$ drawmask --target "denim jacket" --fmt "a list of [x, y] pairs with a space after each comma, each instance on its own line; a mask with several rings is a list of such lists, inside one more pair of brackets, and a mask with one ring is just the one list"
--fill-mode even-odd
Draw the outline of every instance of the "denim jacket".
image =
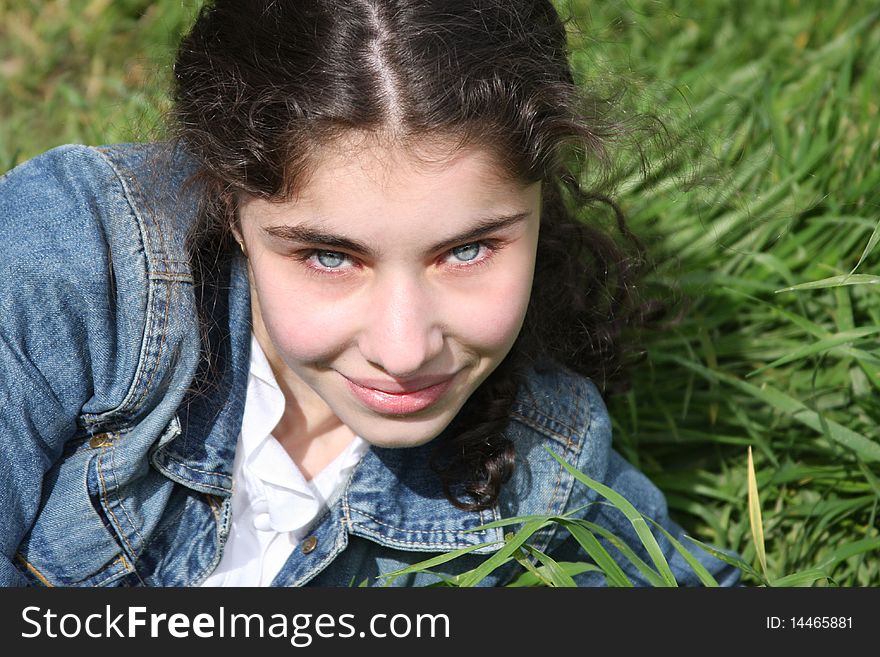
[[[208, 390], [191, 385], [203, 371], [193, 280], [183, 240], [196, 212], [196, 192], [186, 183], [193, 171], [192, 161], [171, 145], [126, 145], [101, 148], [70, 146], [55, 149], [11, 171], [0, 180], [0, 509], [0, 584], [66, 586], [197, 586], [218, 564], [230, 524], [233, 456], [243, 411], [251, 331], [248, 282], [243, 258], [232, 261], [213, 313], [219, 367]], [[560, 367], [532, 372], [514, 407], [507, 433], [516, 446], [516, 467], [493, 509], [477, 512], [462, 511], [449, 503], [428, 463], [432, 446], [398, 449], [370, 448], [343, 489], [273, 581], [273, 586], [385, 584], [382, 575], [448, 551], [477, 546], [473, 552], [438, 567], [435, 572], [452, 575], [474, 567], [501, 546], [510, 527], [476, 528], [512, 516], [570, 513], [608, 528], [650, 563], [628, 519], [575, 479], [548, 453], [548, 447], [580, 471], [614, 489], [684, 542], [681, 529], [669, 519], [664, 498], [655, 486], [610, 448], [610, 418], [593, 383]], [[589, 560], [567, 531], [554, 522], [532, 536], [531, 545], [561, 561]], [[680, 585], [699, 584], [690, 567], [659, 532], [657, 538]], [[693, 553], [724, 586], [737, 582], [738, 571], [692, 545]], [[492, 572], [480, 585], [503, 585], [516, 575], [514, 561]], [[422, 585], [438, 581], [437, 574], [416, 573], [392, 580], [392, 585]], [[646, 583], [638, 570], [602, 539], [634, 584]], [[575, 577], [580, 585], [604, 585], [603, 574], [589, 571]]]

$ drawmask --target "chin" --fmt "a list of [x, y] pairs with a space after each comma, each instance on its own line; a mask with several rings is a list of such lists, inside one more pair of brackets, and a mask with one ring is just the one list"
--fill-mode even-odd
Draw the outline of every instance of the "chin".
[[454, 417], [442, 418], [433, 418], [428, 421], [402, 416], [385, 418], [378, 421], [366, 422], [358, 427], [361, 423], [353, 422], [347, 425], [361, 438], [372, 445], [382, 448], [402, 448], [417, 447], [428, 443], [441, 434], [444, 429], [449, 425]]

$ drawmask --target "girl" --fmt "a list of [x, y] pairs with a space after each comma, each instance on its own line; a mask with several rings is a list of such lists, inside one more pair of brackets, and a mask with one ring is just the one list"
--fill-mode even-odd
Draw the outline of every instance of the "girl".
[[[58, 148], [14, 170], [0, 182], [0, 242], [8, 247], [2, 262], [0, 365], [3, 385], [0, 583], [7, 585], [291, 586], [385, 584], [383, 575], [451, 549], [476, 548], [440, 568], [442, 575], [467, 570], [503, 545], [502, 528], [481, 526], [513, 515], [569, 513], [601, 525], [641, 550], [628, 520], [576, 481], [547, 450], [615, 489], [676, 536], [660, 491], [610, 448], [609, 418], [590, 376], [602, 382], [618, 368], [616, 343], [632, 275], [623, 252], [601, 231], [573, 220], [582, 205], [603, 198], [580, 190], [573, 167], [599, 167], [616, 129], [578, 90], [567, 62], [564, 26], [548, 0], [353, 0], [217, 0], [205, 8], [180, 46], [174, 71], [176, 140], [169, 144]], [[530, 543], [561, 561], [585, 558], [567, 531], [554, 524], [533, 535]], [[699, 582], [683, 558], [659, 537], [679, 583]], [[723, 585], [736, 582], [736, 570], [702, 552], [696, 555]], [[496, 569], [481, 585], [504, 585], [516, 575], [515, 564]], [[437, 575], [421, 573], [392, 580], [399, 586], [437, 582]], [[581, 586], [606, 583], [602, 574], [590, 570], [576, 577]], [[619, 561], [633, 583], [645, 583], [628, 559]]]

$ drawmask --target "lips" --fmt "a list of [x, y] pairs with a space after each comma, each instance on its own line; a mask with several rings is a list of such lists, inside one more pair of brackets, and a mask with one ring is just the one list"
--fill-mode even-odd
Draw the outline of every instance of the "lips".
[[447, 375], [415, 378], [402, 382], [372, 379], [351, 379], [343, 376], [352, 393], [367, 407], [379, 414], [406, 415], [425, 410], [439, 401], [451, 386], [455, 378], [455, 374]]

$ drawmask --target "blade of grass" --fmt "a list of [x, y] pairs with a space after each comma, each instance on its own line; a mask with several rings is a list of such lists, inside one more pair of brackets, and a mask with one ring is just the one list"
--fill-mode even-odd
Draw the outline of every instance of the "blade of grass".
[[776, 290], [777, 293], [800, 290], [826, 288], [834, 287], [842, 285], [875, 285], [880, 284], [880, 276], [869, 275], [865, 274], [846, 274], [800, 284], [789, 287]]
[[749, 445], [747, 456], [748, 503], [750, 527], [755, 546], [757, 556], [763, 572], [765, 576], [769, 579], [768, 575], [760, 500], [758, 493], [757, 484], [751, 447]]
[[684, 536], [687, 540], [697, 545], [718, 559], [738, 568], [753, 577], [765, 586], [770, 586], [770, 583], [764, 575], [756, 570], [739, 556], [731, 555], [720, 550], [711, 545], [698, 540], [690, 536]]
[[817, 566], [819, 568], [829, 570], [841, 562], [854, 556], [867, 552], [880, 550], [880, 536], [862, 539], [842, 546], [833, 552], [831, 556]]
[[824, 569], [816, 568], [811, 569], [785, 576], [773, 581], [771, 586], [778, 587], [788, 587], [809, 586], [821, 579], [828, 579], [828, 574]]
[[673, 546], [682, 556], [691, 567], [704, 586], [709, 587], [718, 587], [719, 585], [717, 581], [699, 560], [686, 548], [667, 530], [661, 525], [648, 517], [648, 519], [653, 525], [664, 534]]
[[528, 572], [538, 579], [542, 586], [550, 587], [554, 587], [555, 585], [550, 578], [540, 573], [535, 565], [530, 560], [524, 548], [529, 547], [525, 543], [522, 548], [516, 550], [513, 554], [513, 558]]
[[405, 575], [421, 572], [425, 572], [432, 568], [443, 564], [474, 551], [482, 547], [490, 546], [494, 543], [482, 543], [445, 553], [437, 556], [395, 571], [381, 575], [380, 578], [389, 578], [387, 584], [389, 584], [399, 577]]
[[[567, 575], [571, 577], [587, 572], [601, 572], [600, 568], [594, 564], [583, 562], [556, 562], [560, 569]], [[525, 572], [506, 586], [509, 587], [530, 587], [539, 585], [548, 577], [545, 566], [539, 566], [537, 569], [541, 575], [540, 579], [536, 577], [530, 572]]]
[[525, 523], [521, 529], [505, 543], [503, 547], [476, 568], [461, 577], [460, 583], [461, 587], [472, 587], [478, 583], [510, 557], [512, 557], [515, 551], [534, 533], [550, 522], [541, 516], [533, 520]]
[[861, 256], [856, 264], [850, 272], [850, 276], [854, 275], [856, 271], [861, 265], [880, 240], [880, 220], [877, 224]]
[[760, 388], [723, 372], [710, 370], [703, 366], [675, 355], [660, 356], [661, 357], [676, 362], [701, 374], [708, 379], [717, 378], [739, 389], [760, 400], [795, 420], [821, 433], [827, 432], [828, 437], [833, 441], [850, 449], [864, 460], [873, 462], [880, 461], [880, 445], [860, 434], [811, 410], [803, 403], [766, 384]]
[[536, 569], [535, 575], [544, 578], [554, 587], [563, 587], [576, 588], [577, 584], [571, 576], [561, 567], [559, 563], [543, 552], [527, 544], [523, 544], [523, 549], [538, 560], [542, 565], [542, 569]]
[[591, 531], [576, 522], [570, 521], [561, 521], [575, 539], [600, 568], [605, 575], [609, 585], [617, 587], [631, 587], [632, 583], [620, 567], [599, 542]]
[[633, 527], [659, 572], [669, 586], [678, 586], [660, 547], [643, 517], [628, 500], [612, 489], [596, 481], [579, 471], [550, 449], [545, 447], [550, 454], [574, 477], [606, 499], [625, 515]]
[[827, 351], [840, 345], [849, 343], [871, 335], [880, 334], [880, 327], [864, 327], [838, 333], [831, 337], [819, 340], [811, 344], [796, 350], [765, 365], [747, 374], [747, 378], [752, 377], [768, 369], [799, 360], [815, 354]]
[[636, 554], [631, 547], [607, 529], [589, 521], [583, 520], [572, 520], [568, 523], [579, 525], [596, 534], [606, 539], [629, 560], [654, 587], [661, 587], [666, 586], [665, 580]]

